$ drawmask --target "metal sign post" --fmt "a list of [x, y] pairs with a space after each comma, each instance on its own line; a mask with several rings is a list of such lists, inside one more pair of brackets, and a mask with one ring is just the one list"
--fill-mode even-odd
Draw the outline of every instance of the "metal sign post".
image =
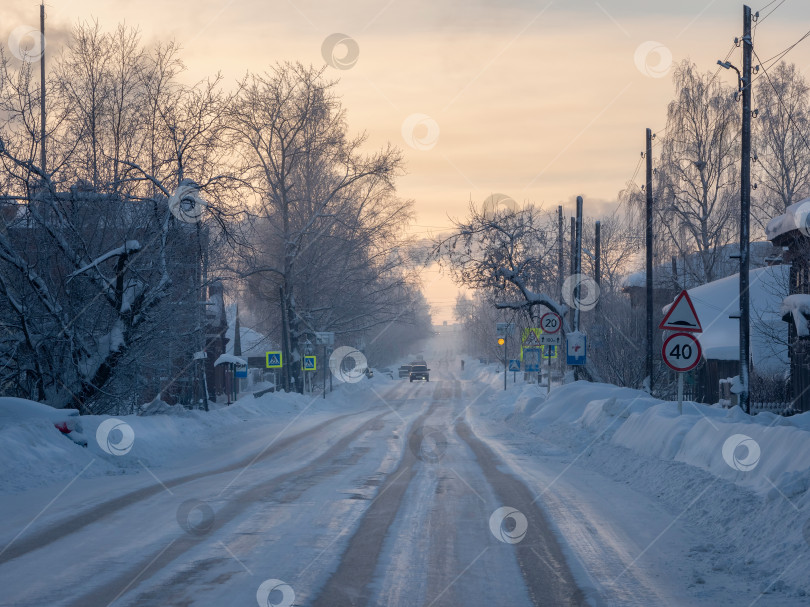
[[509, 370], [513, 372], [513, 384], [516, 383], [516, 374], [520, 369], [520, 360], [516, 359], [511, 359], [509, 362]]
[[702, 356], [701, 345], [693, 334], [702, 332], [702, 326], [688, 292], [684, 288], [668, 308], [664, 317], [659, 324], [659, 329], [666, 331], [678, 331], [665, 339], [662, 346], [662, 356], [665, 363], [673, 370], [677, 372], [678, 414], [682, 415], [683, 391], [683, 374], [695, 368], [698, 364]]
[[507, 357], [507, 339], [505, 336], [498, 339], [499, 343], [502, 343], [504, 348], [503, 352], [504, 360], [504, 390], [508, 389], [507, 388], [507, 366], [508, 362]]
[[[541, 328], [544, 332], [541, 337], [541, 341], [544, 346], [544, 350], [546, 345], [552, 345], [556, 346], [561, 344], [561, 338], [559, 334], [562, 324], [562, 320], [560, 316], [553, 312], [548, 312], [541, 317], [540, 322]], [[548, 357], [547, 395], [550, 393], [551, 383], [551, 356]]]
[[[315, 341], [316, 345], [321, 345], [323, 348], [323, 361], [322, 366], [323, 370], [322, 374], [323, 382], [323, 399], [326, 399], [326, 368], [328, 366], [327, 354], [327, 350], [329, 347], [334, 345], [334, 339], [335, 335], [334, 332], [315, 332]], [[331, 391], [331, 371], [330, 373], [330, 393]]]
[[508, 336], [514, 333], [514, 323], [508, 322], [496, 322], [496, 335], [498, 338], [498, 344], [504, 346], [504, 390], [507, 390], [507, 367], [508, 363], [507, 356], [507, 340]]

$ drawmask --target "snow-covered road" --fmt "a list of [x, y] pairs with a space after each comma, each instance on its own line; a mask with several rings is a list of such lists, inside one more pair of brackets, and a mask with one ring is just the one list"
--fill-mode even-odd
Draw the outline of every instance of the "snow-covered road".
[[483, 413], [501, 393], [497, 375], [461, 371], [451, 347], [439, 338], [432, 349], [434, 360], [430, 383], [385, 380], [342, 386], [348, 410], [323, 409], [307, 416], [308, 406], [286, 420], [253, 420], [224, 429], [208, 450], [203, 445], [182, 462], [156, 469], [141, 462], [139, 474], [89, 476], [70, 483], [8, 494], [0, 507], [0, 573], [4, 586], [0, 605], [173, 605], [192, 606], [265, 605], [503, 606], [544, 605], [802, 605], [797, 598], [766, 594], [729, 573], [706, 572], [696, 581], [694, 550], [702, 541], [701, 529], [660, 501], [581, 463], [582, 450], [515, 433]]

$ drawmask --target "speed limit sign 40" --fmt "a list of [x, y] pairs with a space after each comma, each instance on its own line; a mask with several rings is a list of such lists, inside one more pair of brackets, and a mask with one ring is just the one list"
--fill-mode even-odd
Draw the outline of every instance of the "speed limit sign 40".
[[548, 312], [543, 315], [540, 320], [542, 333], [553, 334], [559, 332], [562, 325], [561, 317], [557, 314], [552, 312]]
[[686, 372], [691, 370], [696, 367], [700, 360], [702, 355], [701, 347], [697, 339], [692, 334], [681, 332], [670, 336], [664, 341], [662, 349], [662, 355], [665, 363], [672, 369], [679, 372]]

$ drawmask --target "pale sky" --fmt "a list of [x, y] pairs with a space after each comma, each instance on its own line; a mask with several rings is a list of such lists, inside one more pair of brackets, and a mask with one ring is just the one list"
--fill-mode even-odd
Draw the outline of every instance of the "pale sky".
[[[583, 195], [586, 215], [596, 215], [609, 209], [635, 170], [643, 145], [645, 128], [662, 129], [672, 89], [669, 64], [688, 58], [712, 73], [742, 31], [742, 3], [729, 0], [644, 1], [640, 0], [561, 1], [402, 0], [323, 2], [311, 1], [200, 0], [194, 3], [148, 0], [52, 0], [47, 4], [49, 51], [58, 48], [64, 30], [79, 20], [98, 19], [107, 30], [122, 22], [140, 27], [145, 43], [172, 37], [181, 43], [189, 81], [221, 71], [230, 83], [247, 70], [260, 71], [276, 61], [293, 60], [322, 65], [324, 41], [332, 34], [343, 34], [351, 40], [326, 56], [341, 60], [351, 46], [358, 52], [345, 57], [348, 69], [329, 68], [328, 74], [337, 79], [352, 131], [367, 131], [372, 147], [390, 141], [404, 149], [408, 174], [398, 182], [401, 197], [414, 199], [417, 217], [412, 233], [428, 237], [449, 227], [449, 217], [464, 217], [469, 199], [479, 203], [492, 193], [504, 193], [518, 201], [569, 206], [574, 196]], [[763, 61], [786, 48], [810, 29], [810, 3], [804, 0], [774, 1], [761, 11], [763, 17], [778, 6], [755, 30], [755, 49]], [[456, 289], [448, 279], [428, 271], [423, 278], [436, 321], [451, 320]], [[4, 42], [19, 25], [38, 26], [38, 3], [13, 0], [0, 7], [0, 34]], [[786, 56], [810, 78], [810, 38]], [[729, 60], [741, 66], [741, 50], [736, 48]], [[719, 76], [731, 84], [735, 74], [725, 71]], [[762, 10], [770, 0], [762, 0], [751, 9]]]

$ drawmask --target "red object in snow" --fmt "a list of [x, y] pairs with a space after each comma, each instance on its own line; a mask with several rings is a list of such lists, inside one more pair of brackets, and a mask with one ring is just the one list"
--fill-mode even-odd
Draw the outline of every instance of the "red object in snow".
[[68, 427], [66, 422], [62, 422], [54, 424], [55, 426], [61, 433], [66, 434], [70, 433], [71, 431]]

